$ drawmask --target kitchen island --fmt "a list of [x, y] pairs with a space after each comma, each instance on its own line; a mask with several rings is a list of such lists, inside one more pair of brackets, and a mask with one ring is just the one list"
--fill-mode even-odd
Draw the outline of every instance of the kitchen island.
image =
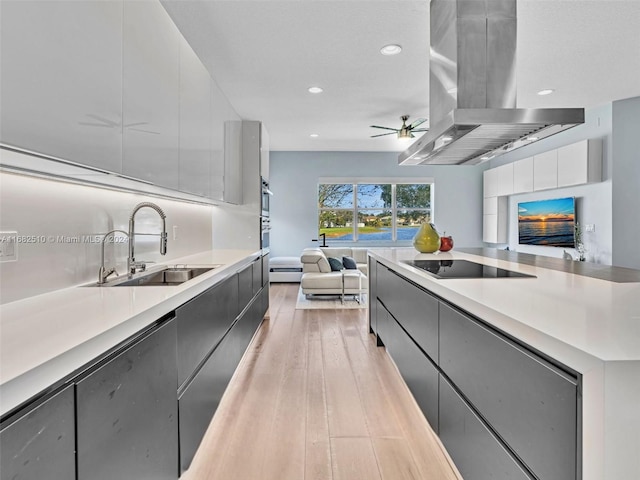
[[[493, 412], [480, 392], [494, 381], [500, 384], [500, 379], [488, 379], [486, 384], [474, 385], [472, 379], [464, 378], [464, 369], [475, 368], [481, 373], [483, 360], [491, 361], [491, 352], [481, 351], [476, 355], [474, 342], [485, 335], [488, 342], [499, 339], [492, 351], [496, 352], [505, 345], [513, 346], [507, 353], [519, 352], [524, 359], [533, 359], [533, 368], [540, 366], [541, 374], [554, 373], [554, 379], [567, 380], [558, 383], [574, 389], [576, 401], [565, 401], [568, 406], [574, 405], [576, 445], [573, 451], [577, 461], [565, 470], [567, 477], [594, 480], [640, 477], [640, 321], [640, 282], [634, 281], [634, 271], [621, 269], [619, 283], [591, 277], [587, 268], [577, 274], [566, 271], [571, 262], [542, 262], [546, 267], [519, 262], [512, 256], [495, 255], [488, 251], [457, 251], [435, 254], [421, 254], [410, 248], [370, 249], [370, 261], [381, 269], [372, 278], [371, 292], [370, 305], [372, 328], [386, 345], [402, 373], [405, 351], [412, 347], [426, 358], [422, 371], [433, 370], [432, 382], [436, 397], [448, 403], [458, 396], [466, 402], [475, 416], [482, 417], [481, 423], [515, 458], [516, 467], [527, 465], [521, 478], [531, 478], [527, 468], [539, 474], [533, 467], [540, 453], [529, 446], [519, 450], [516, 425], [510, 425], [503, 414]], [[466, 260], [528, 275], [533, 277], [463, 279], [439, 278], [408, 263], [417, 260], [441, 260], [445, 271], [449, 260]], [[432, 308], [431, 335], [422, 337], [410, 320], [404, 324], [397, 317], [402, 315], [403, 306], [393, 307], [395, 297], [403, 297], [409, 288], [426, 298], [421, 310], [425, 319], [429, 318], [427, 311]], [[435, 430], [447, 419], [447, 412], [424, 412]], [[465, 349], [472, 353], [465, 368], [455, 367], [459, 357], [465, 357]], [[515, 357], [493, 364], [494, 370], [508, 363], [513, 366], [521, 360]], [[495, 397], [499, 403], [506, 398], [515, 401], [507, 385], [505, 397]], [[386, 277], [401, 286], [399, 291], [384, 283]], [[407, 383], [411, 386], [415, 372], [409, 371]], [[425, 378], [418, 388], [426, 388], [430, 381]], [[396, 340], [397, 335], [403, 336], [402, 344]], [[614, 268], [598, 266], [600, 271]], [[561, 395], [548, 397], [553, 401]]]

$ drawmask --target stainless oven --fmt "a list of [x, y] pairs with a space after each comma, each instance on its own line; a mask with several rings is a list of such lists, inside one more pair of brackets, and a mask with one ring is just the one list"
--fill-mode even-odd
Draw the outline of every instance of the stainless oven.
[[270, 197], [273, 195], [269, 188], [269, 184], [266, 179], [262, 178], [261, 184], [261, 215], [268, 218], [270, 210]]
[[260, 247], [263, 249], [269, 247], [270, 225], [270, 221], [269, 217], [264, 217], [264, 215], [261, 219], [261, 243]]

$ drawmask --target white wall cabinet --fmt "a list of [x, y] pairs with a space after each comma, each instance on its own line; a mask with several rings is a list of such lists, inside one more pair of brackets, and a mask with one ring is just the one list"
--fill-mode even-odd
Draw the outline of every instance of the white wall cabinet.
[[176, 190], [179, 186], [179, 156], [180, 68], [179, 53], [181, 34], [159, 2], [127, 2], [124, 6], [123, 112], [123, 174]]
[[558, 187], [578, 185], [589, 183], [598, 182], [602, 179], [602, 139], [589, 139], [559, 148], [558, 151]]
[[259, 214], [261, 210], [261, 177], [268, 179], [269, 145], [268, 133], [261, 121], [228, 121], [225, 125], [225, 191], [224, 200], [229, 203], [248, 205], [251, 209]]
[[[225, 200], [225, 121], [240, 119], [205, 67], [181, 34], [159, 1], [141, 1], [106, 0], [98, 2], [46, 1], [2, 2], [0, 41], [2, 45], [0, 140], [3, 144], [115, 173], [163, 187], [217, 200]], [[232, 153], [229, 158], [242, 161]]]
[[210, 75], [195, 53], [184, 39], [180, 40], [180, 107], [179, 118], [180, 122], [179, 175], [179, 190], [207, 197], [210, 193], [210, 173], [212, 128]]
[[114, 172], [121, 173], [122, 151], [122, 45], [123, 10], [121, 1], [81, 2], [16, 1], [2, 3], [1, 27], [2, 63], [0, 82], [2, 99], [0, 141], [6, 144]]
[[497, 196], [498, 188], [498, 172], [495, 168], [493, 169], [485, 170], [483, 173], [483, 190], [485, 198], [493, 197]]
[[529, 157], [515, 162], [513, 164], [513, 194], [532, 192], [533, 190], [533, 167], [533, 157]]
[[502, 196], [509, 195], [513, 194], [514, 184], [514, 180], [513, 173], [514, 171], [512, 162], [496, 168], [497, 174], [497, 196]]
[[506, 243], [508, 232], [508, 219], [507, 196], [495, 197], [485, 198], [483, 204], [483, 241], [489, 243]]
[[533, 157], [534, 165], [534, 191], [557, 188], [558, 184], [557, 178], [558, 150], [552, 150], [535, 156]]

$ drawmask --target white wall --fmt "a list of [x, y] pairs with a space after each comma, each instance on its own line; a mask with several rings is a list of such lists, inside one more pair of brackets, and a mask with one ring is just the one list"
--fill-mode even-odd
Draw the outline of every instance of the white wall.
[[[595, 232], [583, 232], [583, 240], [587, 249], [587, 261], [604, 264], [612, 264], [613, 243], [612, 204], [612, 166], [614, 162], [612, 158], [612, 108], [611, 103], [585, 111], [585, 123], [528, 146], [511, 152], [489, 162], [491, 168], [554, 149], [589, 138], [603, 138], [603, 162], [602, 181], [594, 184], [535, 192], [509, 196], [509, 207], [508, 245], [511, 250], [545, 256], [562, 258], [564, 248], [524, 245], [518, 245], [517, 205], [519, 202], [572, 196], [576, 197], [576, 213], [578, 221], [581, 225], [591, 224], [595, 225]], [[574, 249], [567, 249], [573, 256], [578, 257]]]
[[[0, 173], [0, 232], [15, 231], [21, 236], [45, 237], [37, 242], [19, 244], [17, 261], [0, 262], [0, 303], [6, 303], [64, 288], [96, 281], [100, 262], [101, 244], [81, 237], [100, 234], [116, 228], [127, 231], [129, 217], [135, 205], [144, 201], [151, 201], [161, 207], [167, 215], [168, 244], [166, 257], [159, 254], [159, 236], [137, 236], [136, 241], [136, 259], [165, 262], [187, 255], [211, 249], [212, 237], [212, 206], [200, 205], [105, 189], [7, 173]], [[144, 207], [136, 216], [136, 228], [138, 232], [159, 233], [161, 222], [155, 211]], [[107, 245], [105, 258], [108, 265], [116, 264], [119, 274], [126, 274], [127, 243]], [[173, 238], [173, 226], [178, 226], [176, 239]]]
[[[302, 248], [319, 245], [311, 240], [317, 237], [317, 186], [319, 177], [383, 177], [387, 178], [432, 177], [435, 183], [433, 216], [438, 230], [452, 236], [456, 247], [482, 247], [482, 173], [486, 166], [397, 166], [397, 153], [383, 152], [270, 152], [270, 188], [274, 193], [271, 202], [271, 256], [299, 256]], [[357, 244], [361, 246], [374, 245], [368, 242]], [[329, 241], [330, 246], [337, 243]]]

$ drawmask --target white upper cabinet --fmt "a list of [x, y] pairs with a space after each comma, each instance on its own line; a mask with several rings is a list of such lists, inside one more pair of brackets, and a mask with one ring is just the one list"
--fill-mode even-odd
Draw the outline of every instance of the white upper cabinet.
[[123, 1], [3, 1], [1, 7], [1, 96], [2, 100], [0, 141], [6, 144], [119, 173], [121, 172], [122, 148], [122, 51]]
[[492, 169], [486, 170], [483, 173], [483, 187], [484, 197], [487, 198], [494, 197], [498, 195], [498, 172], [496, 168]]
[[210, 75], [186, 40], [181, 39], [180, 46], [180, 111], [179, 116], [180, 124], [179, 173], [179, 189], [182, 191], [208, 197], [210, 193], [210, 178], [212, 128]]
[[261, 126], [261, 133], [260, 156], [260, 174], [262, 178], [268, 181], [269, 179], [269, 169], [270, 147], [269, 136], [267, 131], [263, 123]]
[[529, 157], [515, 162], [513, 164], [513, 194], [531, 192], [533, 191], [534, 167], [533, 157]]
[[124, 6], [124, 20], [123, 41], [124, 45], [123, 70], [123, 174], [173, 189], [179, 189], [179, 159], [180, 63], [179, 51], [181, 35], [159, 2], [135, 2], [125, 1]]
[[602, 139], [591, 139], [586, 140], [562, 147], [558, 149], [558, 187], [577, 185], [602, 181]]
[[[212, 78], [211, 87], [212, 133], [211, 191], [209, 197], [213, 199], [237, 204], [241, 202], [241, 197], [239, 188], [241, 159], [240, 154], [240, 137], [241, 133], [240, 118]], [[237, 131], [235, 135], [235, 143], [231, 140], [233, 136], [232, 128], [226, 125], [230, 122], [235, 122]], [[234, 173], [226, 172], [227, 160], [229, 163], [229, 167], [234, 169]], [[227, 149], [230, 150], [227, 156]], [[229, 127], [231, 131], [227, 132]]]
[[541, 190], [553, 188], [558, 188], [557, 175], [558, 155], [556, 149], [534, 156], [534, 190]]
[[514, 183], [513, 182], [513, 164], [509, 163], [496, 168], [497, 174], [498, 175], [497, 182], [497, 196], [507, 196], [513, 194]]

